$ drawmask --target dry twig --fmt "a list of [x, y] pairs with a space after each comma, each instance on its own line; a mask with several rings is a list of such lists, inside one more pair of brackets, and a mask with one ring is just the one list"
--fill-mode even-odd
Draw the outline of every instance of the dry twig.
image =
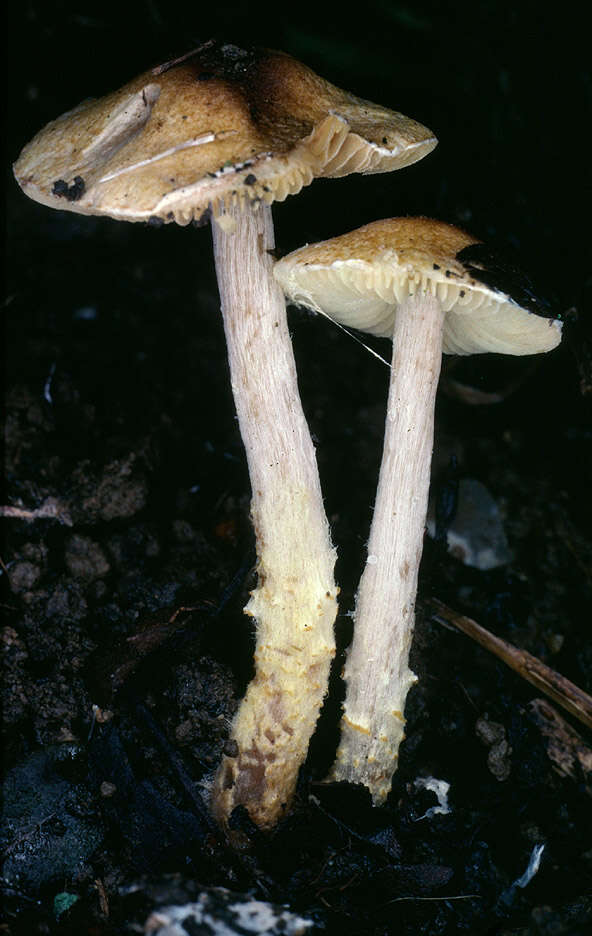
[[518, 648], [492, 633], [478, 623], [448, 607], [437, 599], [433, 598], [429, 600], [433, 610], [433, 619], [453, 625], [500, 659], [539, 690], [556, 702], [590, 729], [592, 729], [592, 697], [566, 678], [526, 651]]
[[55, 498], [49, 497], [37, 508], [32, 510], [12, 505], [0, 505], [0, 517], [18, 519], [22, 519], [26, 521], [33, 521], [39, 519], [57, 519], [60, 523], [68, 526], [72, 526], [72, 520], [66, 508]]

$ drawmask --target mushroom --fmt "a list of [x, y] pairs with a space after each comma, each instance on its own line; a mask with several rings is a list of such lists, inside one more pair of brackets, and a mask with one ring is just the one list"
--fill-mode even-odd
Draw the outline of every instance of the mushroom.
[[101, 100], [87, 100], [45, 127], [23, 150], [13, 169], [25, 194], [50, 207], [130, 221], [201, 223], [212, 217], [215, 260], [235, 403], [249, 467], [258, 562], [258, 583], [245, 610], [257, 620], [255, 675], [234, 721], [230, 745], [212, 786], [213, 813], [224, 823], [236, 805], [243, 804], [259, 827], [272, 827], [291, 799], [325, 693], [334, 649], [333, 625], [337, 607], [333, 571], [335, 558], [323, 505], [313, 443], [302, 411], [282, 291], [272, 276], [273, 225], [270, 204], [297, 192], [315, 178], [388, 171], [417, 161], [437, 145], [432, 133], [416, 121], [343, 92], [285, 53], [209, 41], [186, 55], [148, 71]]
[[521, 355], [549, 351], [561, 341], [561, 323], [537, 300], [528, 280], [485, 245], [455, 226], [425, 218], [395, 218], [372, 223], [342, 236], [294, 251], [275, 264], [275, 275], [289, 299], [363, 331], [393, 338], [393, 352], [383, 455], [365, 565], [356, 598], [354, 632], [344, 672], [346, 691], [339, 748], [329, 778], [363, 784], [370, 790], [375, 805], [381, 804], [389, 793], [404, 732], [404, 711], [407, 692], [416, 679], [408, 663], [414, 624], [414, 608], [427, 508], [433, 438], [435, 398], [443, 352], [464, 355], [487, 352]]

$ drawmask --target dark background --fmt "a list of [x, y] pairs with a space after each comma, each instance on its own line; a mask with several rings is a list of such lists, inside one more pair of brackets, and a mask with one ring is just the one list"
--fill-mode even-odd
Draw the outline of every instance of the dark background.
[[[525, 405], [528, 421], [542, 426], [581, 405], [580, 383], [591, 384], [590, 369], [590, 130], [592, 85], [586, 29], [577, 4], [553, 8], [533, 3], [402, 4], [372, 1], [358, 11], [337, 5], [309, 4], [290, 13], [271, 4], [210, 6], [150, 0], [126, 3], [25, 3], [9, 10], [6, 47], [7, 77], [11, 92], [6, 98], [7, 285], [10, 339], [23, 349], [20, 327], [29, 335], [31, 309], [38, 323], [95, 349], [90, 359], [76, 354], [68, 365], [83, 370], [99, 403], [108, 388], [143, 420], [153, 419], [146, 400], [153, 391], [187, 399], [179, 384], [180, 374], [198, 382], [193, 398], [208, 401], [191, 428], [208, 436], [219, 431], [223, 442], [233, 413], [222, 362], [212, 359], [212, 346], [223, 351], [208, 233], [167, 226], [163, 230], [51, 211], [24, 198], [11, 178], [10, 163], [39, 127], [88, 96], [100, 96], [149, 66], [192, 47], [210, 36], [285, 49], [338, 85], [416, 118], [436, 132], [440, 144], [428, 158], [397, 173], [319, 182], [274, 209], [277, 247], [281, 253], [388, 215], [422, 214], [458, 224], [499, 248], [511, 251], [566, 321], [564, 343]], [[324, 406], [377, 404], [384, 390], [385, 370], [334, 328], [294, 312], [303, 397], [316, 433], [330, 433], [356, 421], [351, 409], [333, 418]], [[339, 476], [325, 481], [330, 512], [344, 510], [344, 494], [358, 488], [357, 466], [344, 473], [353, 453], [330, 460], [329, 447], [318, 447], [322, 470]], [[7, 364], [18, 375], [29, 365], [43, 382], [52, 362], [9, 353]], [[497, 363], [481, 358], [474, 367], [462, 363], [460, 369], [484, 388]], [[375, 474], [353, 523], [367, 524]], [[89, 307], [97, 314], [86, 331], [78, 310]], [[510, 362], [510, 372], [520, 374], [527, 364]], [[107, 400], [103, 415], [108, 420], [115, 416]]]
[[[589, 149], [590, 81], [588, 37], [576, 3], [553, 7], [532, 3], [424, 3], [366, 2], [362, 10], [345, 10], [333, 4], [306, 4], [294, 15], [267, 2], [253, 10], [249, 5], [225, 4], [218, 7], [148, 0], [124, 3], [24, 3], [9, 10], [6, 49], [8, 94], [7, 156], [10, 160], [43, 123], [89, 96], [100, 96], [152, 64], [213, 36], [240, 43], [255, 43], [288, 50], [338, 85], [421, 120], [436, 132], [441, 144], [429, 159], [401, 174], [317, 185], [276, 212], [279, 236], [287, 245], [338, 233], [344, 225], [355, 225], [393, 213], [423, 213], [468, 226], [476, 235], [519, 248], [528, 268], [547, 279], [565, 305], [578, 299], [588, 240], [585, 235], [590, 193]], [[175, 235], [169, 232], [156, 241], [163, 251]], [[151, 234], [131, 228], [127, 236], [148, 238]]]
[[[486, 483], [502, 510], [514, 561], [490, 574], [469, 569], [426, 542], [419, 595], [414, 667], [422, 678], [409, 703], [409, 736], [389, 806], [382, 812], [314, 786], [326, 812], [316, 813], [303, 793], [291, 827], [272, 843], [253, 840], [249, 867], [210, 845], [159, 847], [163, 828], [147, 821], [147, 804], [101, 811], [102, 849], [62, 871], [23, 875], [8, 925], [35, 927], [60, 889], [76, 894], [84, 913], [72, 926], [80, 934], [90, 917], [108, 933], [91, 881], [105, 881], [114, 920], [122, 910], [122, 881], [184, 868], [202, 884], [229, 886], [285, 901], [343, 934], [440, 933], [585, 934], [583, 900], [590, 889], [589, 778], [558, 778], [526, 710], [535, 693], [483, 652], [429, 621], [426, 600], [434, 594], [545, 661], [592, 692], [591, 597], [590, 136], [592, 93], [589, 38], [580, 4], [365, 2], [362, 7], [164, 3], [160, 1], [13, 4], [7, 13], [5, 55], [6, 302], [6, 388], [11, 429], [3, 502], [33, 508], [51, 494], [75, 506], [103, 469], [131, 457], [145, 496], [141, 509], [113, 522], [80, 513], [73, 530], [47, 521], [31, 525], [4, 520], [2, 559], [9, 571], [38, 561], [42, 577], [27, 589], [14, 578], [3, 600], [11, 626], [28, 655], [9, 669], [28, 702], [6, 707], [6, 767], [11, 769], [64, 740], [64, 724], [84, 748], [91, 702], [112, 705], [124, 745], [145, 745], [133, 703], [108, 699], [96, 672], [115, 666], [104, 654], [157, 614], [203, 603], [213, 608], [239, 569], [249, 568], [248, 480], [234, 416], [207, 229], [150, 227], [51, 211], [26, 199], [12, 179], [10, 164], [38, 129], [88, 96], [101, 96], [147, 68], [213, 38], [284, 49], [340, 87], [414, 117], [435, 131], [440, 145], [420, 163], [393, 174], [319, 182], [274, 208], [277, 247], [283, 252], [389, 215], [422, 214], [457, 224], [516, 256], [565, 320], [562, 347], [538, 360], [481, 357], [456, 367], [454, 376], [475, 388], [502, 394], [499, 405], [475, 407], [441, 393], [438, 403], [434, 485], [455, 454], [460, 474]], [[380, 456], [387, 374], [383, 366], [330, 324], [293, 309], [291, 318], [303, 399], [315, 438], [329, 517], [340, 554], [337, 572], [343, 594], [337, 635], [343, 649], [367, 532]], [[210, 691], [227, 720], [249, 676], [252, 634], [240, 612], [250, 581], [244, 572], [237, 591], [214, 620], [199, 623], [199, 658], [221, 677]], [[142, 671], [133, 687], [177, 745], [176, 727], [191, 720], [198, 739], [180, 749], [192, 778], [206, 778], [218, 759], [224, 731], [198, 733], [199, 712], [184, 710], [178, 666], [160, 657], [155, 670]], [[513, 748], [512, 773], [503, 783], [492, 777], [473, 725], [484, 714], [504, 726]], [[414, 776], [430, 773], [451, 781], [454, 815], [416, 823], [425, 806], [410, 793]], [[99, 545], [110, 562], [108, 573], [74, 573], [66, 562], [74, 532]], [[306, 782], [323, 777], [335, 742], [335, 704], [313, 746]], [[514, 903], [499, 898], [524, 870], [534, 842], [547, 843], [541, 871]], [[70, 679], [69, 712], [57, 715], [57, 689]], [[475, 901], [414, 903], [440, 895], [480, 894]], [[199, 674], [182, 644], [183, 678], [196, 684]], [[69, 597], [59, 621], [47, 602], [61, 589]], [[80, 664], [73, 678], [67, 662], [73, 641]], [[148, 777], [165, 771], [152, 754]], [[90, 750], [89, 778], [102, 757]], [[222, 700], [232, 675], [235, 701]], [[32, 912], [27, 901], [42, 896], [42, 908]], [[52, 406], [42, 397], [51, 375]]]

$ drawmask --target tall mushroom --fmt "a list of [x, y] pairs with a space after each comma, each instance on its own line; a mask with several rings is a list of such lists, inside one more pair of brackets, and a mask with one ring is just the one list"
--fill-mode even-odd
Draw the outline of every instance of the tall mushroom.
[[389, 171], [426, 156], [437, 143], [432, 133], [414, 120], [341, 91], [286, 54], [210, 41], [185, 56], [154, 68], [101, 100], [88, 100], [48, 125], [27, 145], [14, 166], [15, 177], [28, 196], [51, 207], [131, 221], [198, 223], [212, 216], [215, 259], [235, 402], [250, 473], [259, 580], [245, 611], [257, 619], [256, 672], [231, 729], [237, 756], [225, 756], [213, 786], [213, 808], [221, 822], [241, 803], [260, 827], [272, 827], [291, 797], [325, 693], [334, 646], [333, 625], [337, 605], [333, 570], [335, 557], [324, 512], [314, 449], [301, 406], [282, 293], [272, 274], [273, 225], [270, 207], [317, 178]]
[[552, 350], [561, 339], [561, 325], [536, 299], [528, 280], [483, 244], [456, 227], [426, 218], [395, 218], [370, 224], [350, 233], [294, 251], [276, 264], [275, 274], [289, 299], [352, 327], [394, 340], [383, 455], [365, 565], [356, 598], [354, 633], [344, 672], [346, 691], [339, 748], [330, 778], [366, 785], [378, 805], [389, 793], [405, 728], [404, 711], [407, 693], [416, 678], [407, 665], [414, 626], [414, 609], [428, 499], [435, 402], [442, 352], [464, 355], [485, 352], [523, 355]]

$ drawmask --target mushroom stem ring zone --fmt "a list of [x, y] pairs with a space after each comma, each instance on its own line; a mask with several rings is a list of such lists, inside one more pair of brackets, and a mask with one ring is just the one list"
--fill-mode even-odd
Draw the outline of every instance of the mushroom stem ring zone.
[[335, 648], [333, 628], [337, 607], [333, 570], [335, 557], [324, 512], [314, 448], [300, 402], [283, 292], [272, 274], [273, 226], [270, 207], [261, 204], [253, 210], [231, 210], [232, 233], [225, 233], [226, 225], [213, 224], [214, 249], [232, 384], [241, 433], [247, 455], [252, 491], [251, 514], [257, 540], [258, 583], [245, 610], [257, 620], [255, 659], [256, 672], [231, 729], [238, 751], [237, 757], [225, 756], [215, 780], [213, 802], [217, 816], [224, 820], [239, 803], [261, 827], [273, 826], [290, 800], [324, 698]]

